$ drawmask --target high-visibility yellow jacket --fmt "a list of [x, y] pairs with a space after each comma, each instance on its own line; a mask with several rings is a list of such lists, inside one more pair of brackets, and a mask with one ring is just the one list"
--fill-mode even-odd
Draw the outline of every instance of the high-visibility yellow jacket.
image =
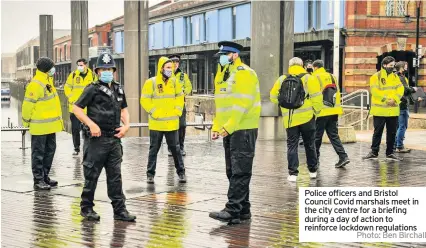
[[161, 69], [166, 62], [170, 60], [166, 57], [160, 57], [158, 64], [158, 68], [157, 75], [145, 81], [142, 91], [140, 102], [142, 106], [149, 114], [149, 129], [159, 131], [173, 131], [179, 129], [179, 118], [182, 114], [184, 102], [184, 93], [180, 84], [176, 82], [175, 76], [170, 77], [167, 81], [163, 81], [163, 76], [161, 72]]
[[[64, 87], [64, 92], [67, 98], [68, 98], [69, 108], [69, 112], [72, 113], [73, 111], [73, 107], [74, 103], [78, 100], [82, 93], [85, 87], [93, 82], [97, 82], [97, 77], [93, 71], [88, 68], [87, 69], [87, 73], [85, 77], [84, 78], [80, 75], [80, 71], [77, 70], [73, 72], [72, 71], [68, 77], [68, 78]], [[86, 112], [86, 109], [83, 110]]]
[[179, 70], [179, 72], [175, 74], [176, 81], [180, 84], [182, 88], [185, 95], [186, 96], [191, 94], [192, 90], [192, 84], [189, 79], [188, 75], [183, 72]]
[[54, 133], [64, 130], [60, 100], [53, 84], [53, 78], [48, 76], [47, 74], [37, 70], [35, 76], [27, 86], [25, 91], [25, 95], [22, 107], [22, 115], [23, 125], [30, 128], [30, 134], [35, 135], [42, 135]]
[[[219, 64], [215, 80], [215, 97], [216, 113], [213, 125], [212, 130], [218, 132], [222, 129], [226, 130], [230, 135], [236, 131], [241, 130], [258, 128], [261, 109], [261, 101], [259, 83], [257, 75], [253, 69], [242, 63], [241, 59], [237, 58], [231, 65], [226, 65], [221, 71], [221, 67]], [[229, 77], [224, 79], [227, 70], [229, 70]]]
[[338, 82], [334, 75], [330, 73], [326, 72], [326, 71], [323, 67], [314, 71], [312, 75], [316, 77], [318, 79], [320, 86], [320, 91], [323, 92], [324, 88], [328, 85], [333, 83], [331, 76], [333, 78], [337, 88], [337, 90], [335, 102], [335, 106], [331, 107], [324, 105], [323, 108], [319, 114], [318, 117], [328, 116], [335, 115], [339, 115], [343, 114], [343, 109], [341, 106], [341, 96]]
[[[370, 114], [374, 116], [380, 116], [384, 117], [399, 116], [400, 110], [399, 106], [402, 97], [404, 93], [404, 88], [400, 81], [399, 77], [396, 74], [392, 73], [388, 75], [386, 71], [382, 68], [379, 72], [375, 73], [370, 79], [370, 89], [372, 97]], [[395, 106], [387, 106], [387, 99], [391, 99], [395, 100], [396, 104]]]
[[[314, 116], [319, 114], [323, 107], [323, 98], [319, 83], [316, 77], [309, 74], [307, 74], [302, 77], [302, 81], [304, 85], [305, 92], [308, 98], [306, 98], [303, 105], [299, 108], [292, 111], [291, 117], [289, 122], [290, 113], [289, 109], [281, 108], [283, 119], [284, 127], [287, 128], [296, 126], [301, 125], [310, 121]], [[283, 75], [278, 78], [270, 92], [270, 98], [271, 102], [278, 104], [278, 97], [281, 86], [287, 75]], [[298, 75], [303, 73], [307, 73], [303, 67], [298, 65], [294, 65], [289, 67], [289, 74], [294, 75]]]

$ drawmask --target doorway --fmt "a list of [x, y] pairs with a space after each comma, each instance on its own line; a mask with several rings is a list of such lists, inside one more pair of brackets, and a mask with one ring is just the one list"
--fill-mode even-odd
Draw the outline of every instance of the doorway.
[[414, 78], [415, 73], [415, 69], [413, 66], [413, 60], [415, 56], [415, 53], [411, 51], [397, 51], [393, 50], [395, 51], [383, 53], [382, 55], [377, 57], [378, 61], [376, 68], [379, 71], [381, 68], [381, 64], [383, 59], [387, 56], [391, 56], [395, 58], [396, 62], [403, 61], [407, 62], [408, 64], [408, 76], [407, 76], [409, 83], [410, 86], [415, 86], [415, 76]]

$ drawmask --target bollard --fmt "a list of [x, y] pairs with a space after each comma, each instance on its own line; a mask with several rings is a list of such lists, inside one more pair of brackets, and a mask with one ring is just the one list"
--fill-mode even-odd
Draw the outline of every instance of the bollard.
[[27, 130], [22, 130], [24, 131], [21, 131], [22, 137], [21, 143], [22, 147], [19, 148], [23, 150], [28, 149], [28, 147], [26, 147], [25, 137], [26, 131]]
[[10, 117], [8, 117], [8, 127], [12, 127], [9, 125], [11, 124], [10, 121]]

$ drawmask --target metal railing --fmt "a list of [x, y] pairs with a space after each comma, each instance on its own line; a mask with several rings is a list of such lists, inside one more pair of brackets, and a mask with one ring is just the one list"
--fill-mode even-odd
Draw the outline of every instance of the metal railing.
[[[343, 96], [341, 100], [341, 105], [343, 108], [350, 109], [359, 109], [360, 111], [360, 120], [358, 120], [354, 122], [347, 124], [350, 126], [354, 126], [358, 124], [360, 124], [361, 130], [364, 130], [364, 110], [369, 110], [370, 99], [370, 95], [369, 91], [364, 89], [360, 89], [349, 94]], [[345, 102], [346, 103], [359, 97], [360, 97], [360, 104], [359, 106], [355, 105], [345, 105]], [[345, 114], [341, 116], [342, 119], [347, 117], [357, 111], [352, 111], [352, 112]], [[366, 125], [367, 131], [369, 128], [369, 122], [367, 119]], [[364, 94], [366, 97], [366, 103], [364, 100]]]
[[[1, 127], [1, 131], [20, 131], [22, 135], [21, 145], [20, 149], [28, 149], [28, 147], [26, 147], [25, 140], [25, 135], [28, 130], [29, 132], [29, 128], [21, 126], [15, 126], [10, 122], [10, 118], [8, 118], [8, 126], [4, 127]], [[207, 129], [208, 133], [208, 141], [211, 141], [211, 131], [213, 123], [211, 122], [203, 122], [201, 123], [190, 122], [186, 123], [186, 126], [198, 128], [196, 127], [202, 127]], [[146, 128], [148, 127], [148, 123], [130, 123], [130, 128]]]

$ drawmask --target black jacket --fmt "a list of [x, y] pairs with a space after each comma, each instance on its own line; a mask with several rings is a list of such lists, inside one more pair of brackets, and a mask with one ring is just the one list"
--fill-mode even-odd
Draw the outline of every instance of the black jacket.
[[404, 87], [404, 94], [402, 98], [401, 97], [400, 110], [404, 110], [408, 109], [409, 101], [410, 98], [411, 100], [411, 94], [415, 92], [415, 90], [407, 84], [405, 75], [402, 73], [398, 72], [395, 74], [397, 74], [400, 79], [400, 80]]

